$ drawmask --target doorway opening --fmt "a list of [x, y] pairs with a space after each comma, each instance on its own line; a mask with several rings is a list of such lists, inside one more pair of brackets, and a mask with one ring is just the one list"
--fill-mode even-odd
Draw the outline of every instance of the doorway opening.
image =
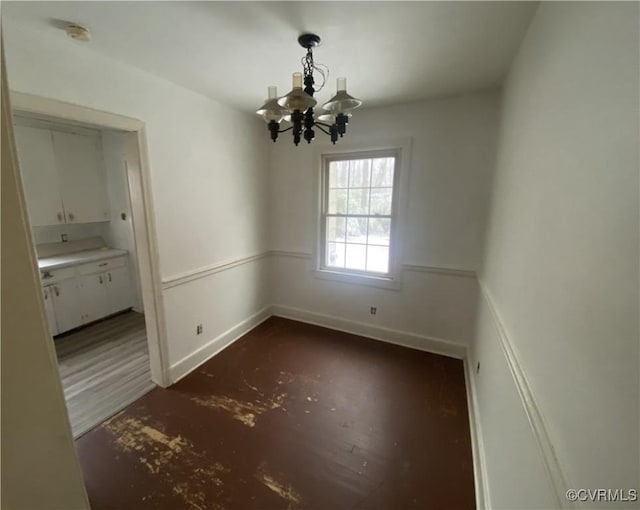
[[60, 375], [74, 437], [78, 437], [122, 409], [157, 385], [167, 386], [165, 329], [161, 304], [160, 283], [149, 185], [144, 124], [138, 120], [26, 94], [12, 93], [14, 128], [23, 189], [38, 263], [38, 276], [41, 282], [49, 326], [57, 355]]

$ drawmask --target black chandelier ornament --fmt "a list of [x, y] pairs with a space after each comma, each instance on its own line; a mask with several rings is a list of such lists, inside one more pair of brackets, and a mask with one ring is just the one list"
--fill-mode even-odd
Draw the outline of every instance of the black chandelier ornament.
[[[303, 73], [293, 73], [293, 87], [289, 93], [279, 98], [277, 96], [277, 88], [273, 86], [268, 86], [268, 98], [262, 107], [255, 112], [267, 122], [272, 141], [276, 142], [279, 133], [292, 130], [294, 143], [297, 147], [303, 137], [309, 144], [315, 137], [314, 127], [318, 129], [329, 136], [333, 144], [346, 133], [346, 128], [352, 111], [363, 103], [346, 92], [346, 78], [337, 78], [337, 93], [324, 105], [316, 120], [314, 109], [317, 103], [313, 96], [324, 87], [329, 71], [324, 65], [314, 63], [312, 49], [320, 44], [320, 37], [315, 34], [304, 34], [298, 37], [299, 44], [308, 51], [302, 59]], [[315, 90], [314, 70], [322, 76], [322, 84]], [[292, 123], [289, 127], [281, 129], [282, 121]], [[302, 87], [304, 82], [304, 91]]]

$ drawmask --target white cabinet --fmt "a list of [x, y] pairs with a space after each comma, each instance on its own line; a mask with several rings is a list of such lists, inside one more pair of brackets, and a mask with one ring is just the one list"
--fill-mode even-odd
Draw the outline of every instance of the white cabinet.
[[67, 223], [81, 223], [109, 221], [109, 213], [106, 178], [102, 158], [102, 149], [99, 137], [52, 131], [54, 147], [62, 197]]
[[58, 335], [58, 330], [53, 303], [53, 290], [52, 286], [46, 286], [43, 290], [45, 305], [45, 309], [50, 331], [52, 336]]
[[109, 313], [114, 313], [129, 308], [133, 305], [132, 301], [131, 280], [129, 269], [125, 266], [109, 270], [106, 274], [106, 279]]
[[132, 307], [131, 275], [128, 267], [126, 257], [121, 256], [95, 262], [78, 265], [56, 270], [42, 270], [41, 277], [44, 285], [45, 301], [51, 334], [55, 335]]
[[17, 125], [15, 129], [15, 136], [25, 196], [29, 212], [30, 221], [32, 226], [39, 226], [60, 224], [65, 222], [63, 205], [56, 165], [52, 134], [50, 130]]
[[106, 316], [132, 307], [130, 273], [128, 267], [124, 266], [97, 273], [89, 274], [82, 274], [78, 277], [80, 292], [82, 298], [85, 322], [90, 322]]
[[40, 226], [70, 223], [83, 223], [109, 221], [109, 205], [105, 171], [102, 154], [101, 138], [98, 132], [88, 131], [86, 135], [18, 124], [14, 127], [19, 160], [31, 225]]
[[51, 296], [52, 298], [54, 311], [59, 333], [75, 328], [83, 324], [82, 302], [78, 290], [77, 281], [76, 277], [58, 282], [51, 286], [53, 292]]
[[82, 298], [83, 315], [83, 319], [85, 323], [93, 321], [110, 314], [108, 297], [107, 295], [106, 282], [104, 274], [100, 273], [98, 274], [91, 274], [79, 276], [78, 278], [80, 294]]

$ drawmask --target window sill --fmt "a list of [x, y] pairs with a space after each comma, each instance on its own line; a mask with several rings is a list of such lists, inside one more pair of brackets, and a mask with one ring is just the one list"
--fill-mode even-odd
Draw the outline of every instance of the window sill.
[[399, 278], [385, 277], [379, 277], [371, 275], [356, 274], [327, 269], [317, 269], [313, 271], [315, 277], [321, 279], [334, 281], [351, 284], [375, 287], [391, 290], [400, 290], [401, 284]]

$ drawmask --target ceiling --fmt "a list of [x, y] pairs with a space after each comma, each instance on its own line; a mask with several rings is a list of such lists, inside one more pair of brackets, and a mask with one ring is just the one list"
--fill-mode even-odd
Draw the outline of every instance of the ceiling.
[[[299, 33], [311, 31], [320, 35], [324, 41], [314, 52], [315, 62], [327, 65], [331, 72], [328, 86], [316, 96], [321, 103], [335, 93], [335, 77], [347, 76], [349, 92], [363, 100], [368, 107], [416, 101], [430, 97], [456, 94], [495, 87], [501, 83], [525, 33], [537, 5], [533, 2], [127, 2], [3, 2], [2, 9], [4, 24], [14, 21], [38, 30], [51, 32], [68, 42], [127, 63], [245, 111], [254, 111], [265, 99], [267, 85], [277, 85], [281, 95], [291, 88], [291, 73], [301, 70], [300, 60], [305, 51], [296, 43]], [[78, 22], [92, 30], [92, 40], [86, 44], [69, 39], [60, 28], [60, 21]]]

